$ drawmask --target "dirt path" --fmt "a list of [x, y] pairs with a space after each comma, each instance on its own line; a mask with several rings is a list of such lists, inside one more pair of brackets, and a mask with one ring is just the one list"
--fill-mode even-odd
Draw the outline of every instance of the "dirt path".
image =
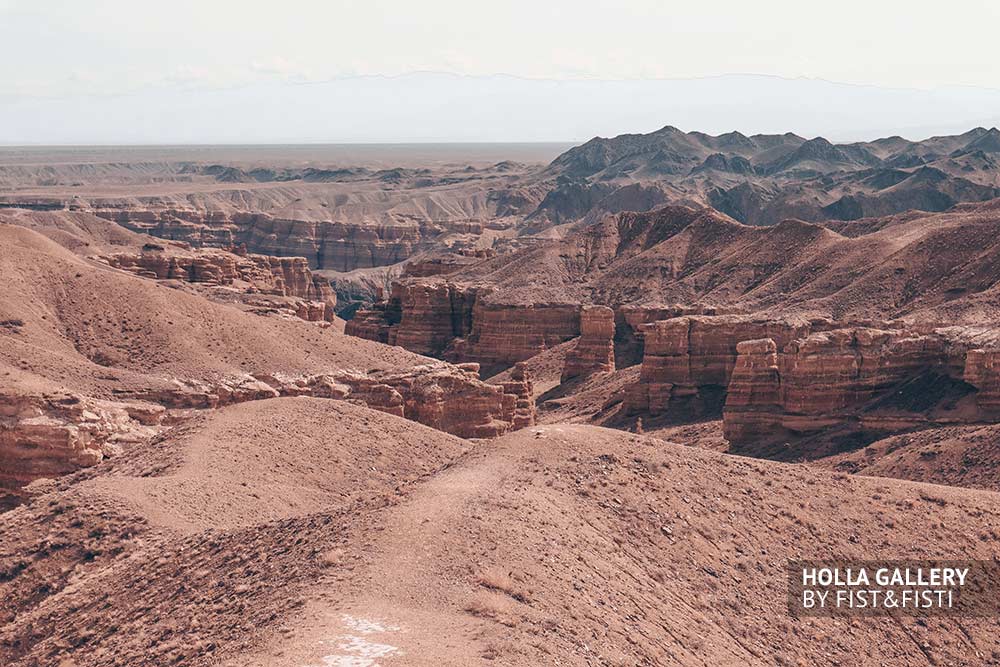
[[469, 665], [480, 661], [483, 648], [475, 641], [484, 623], [453, 603], [474, 593], [470, 566], [456, 567], [465, 560], [455, 557], [464, 545], [449, 534], [469, 510], [470, 501], [499, 487], [512, 468], [509, 462], [486, 458], [479, 453], [459, 465], [446, 470], [424, 483], [409, 500], [386, 511], [373, 527], [378, 537], [365, 547], [361, 565], [337, 568], [327, 590], [321, 588], [278, 643], [249, 662], [231, 664], [264, 664], [274, 667], [373, 667], [380, 664], [433, 665]]

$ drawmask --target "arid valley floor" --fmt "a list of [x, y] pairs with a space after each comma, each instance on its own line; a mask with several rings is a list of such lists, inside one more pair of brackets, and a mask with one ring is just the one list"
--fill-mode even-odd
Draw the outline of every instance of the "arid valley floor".
[[852, 145], [783, 135], [704, 134], [669, 128], [581, 144], [71, 148], [0, 148], [0, 665], [15, 667], [495, 665], [875, 666], [1000, 665], [1000, 619], [989, 617], [792, 618], [785, 609], [789, 560], [1000, 560], [1000, 130], [983, 128], [917, 142], [895, 136]]

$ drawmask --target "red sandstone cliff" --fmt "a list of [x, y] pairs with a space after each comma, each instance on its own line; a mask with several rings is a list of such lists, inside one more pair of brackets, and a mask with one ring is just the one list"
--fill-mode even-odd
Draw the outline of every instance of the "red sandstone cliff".
[[[951, 370], [949, 342], [941, 335], [882, 330], [859, 327], [814, 333], [781, 346], [772, 338], [741, 342], [723, 413], [725, 438], [737, 445], [802, 436], [845, 425], [855, 430], [886, 431], [902, 430], [925, 422], [950, 387], [963, 392], [961, 379], [947, 376]], [[969, 353], [972, 369], [965, 374], [992, 390], [998, 385], [978, 374], [977, 354]], [[978, 413], [950, 416], [950, 419], [981, 419]]]
[[237, 282], [246, 283], [248, 292], [294, 298], [296, 302], [289, 304], [291, 311], [300, 318], [312, 321], [332, 321], [335, 315], [336, 296], [327, 280], [312, 273], [304, 257], [279, 257], [250, 254], [238, 254], [220, 250], [168, 250], [154, 244], [149, 244], [139, 253], [116, 253], [100, 258], [110, 265], [142, 276], [164, 280], [171, 279], [203, 284], [232, 285]]
[[606, 306], [586, 306], [581, 309], [580, 322], [580, 336], [577, 343], [567, 356], [565, 362], [561, 378], [563, 382], [569, 379], [601, 372], [609, 372], [615, 369], [614, 341], [615, 331], [615, 312]]
[[662, 414], [674, 410], [696, 414], [712, 411], [723, 396], [736, 362], [738, 343], [759, 338], [772, 338], [784, 344], [807, 333], [816, 327], [830, 326], [825, 322], [795, 318], [784, 320], [772, 320], [760, 317], [731, 315], [727, 316], [685, 316], [639, 326], [644, 338], [644, 353], [639, 383], [629, 388], [625, 408], [632, 413]]
[[516, 305], [500, 303], [493, 299], [494, 290], [475, 286], [468, 287], [446, 282], [403, 281], [394, 283], [388, 299], [368, 309], [360, 310], [344, 329], [347, 334], [403, 347], [408, 350], [458, 363], [470, 362], [479, 363], [491, 374], [577, 336], [580, 332], [580, 308], [579, 304], [547, 303]]

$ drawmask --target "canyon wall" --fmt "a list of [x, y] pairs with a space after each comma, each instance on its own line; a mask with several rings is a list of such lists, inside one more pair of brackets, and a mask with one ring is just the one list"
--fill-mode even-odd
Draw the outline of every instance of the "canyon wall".
[[583, 306], [580, 316], [580, 335], [576, 344], [566, 357], [561, 377], [562, 383], [574, 377], [580, 377], [602, 372], [615, 371], [614, 339], [615, 333], [615, 313], [611, 308], [604, 306]]
[[618, 306], [615, 310], [615, 335], [614, 342], [616, 367], [623, 368], [641, 363], [644, 355], [644, 335], [643, 325], [659, 321], [690, 315], [716, 315], [725, 314], [721, 309], [700, 305], [671, 305], [647, 304], [645, 305], [628, 305]]
[[164, 280], [170, 279], [209, 285], [232, 285], [238, 282], [248, 283], [247, 292], [294, 298], [290, 305], [292, 312], [303, 319], [318, 321], [332, 321], [335, 315], [336, 295], [327, 280], [312, 273], [304, 257], [280, 257], [215, 250], [167, 250], [155, 244], [148, 244], [140, 253], [115, 253], [98, 258], [113, 267], [147, 277]]
[[644, 413], [659, 415], [674, 412], [687, 415], [709, 414], [719, 408], [737, 357], [737, 345], [743, 341], [770, 337], [782, 345], [817, 328], [829, 326], [827, 321], [796, 318], [776, 320], [752, 316], [721, 315], [717, 316], [686, 316], [640, 325], [645, 346], [639, 382], [628, 389], [625, 404], [626, 411], [631, 414]]
[[963, 375], [963, 379], [978, 390], [976, 395], [977, 405], [983, 413], [995, 418], [1000, 417], [1000, 348], [990, 348], [986, 349], [972, 349], [967, 352]]
[[520, 361], [526, 360], [552, 347], [576, 337], [580, 334], [580, 316], [581, 308], [580, 304], [546, 303], [515, 305], [489, 302], [482, 298], [476, 298], [471, 314], [471, 329], [467, 337], [454, 339], [444, 353], [444, 359], [455, 362], [479, 362], [487, 374], [491, 375]]
[[[899, 431], [928, 423], [939, 416], [948, 421], [982, 421], [986, 415], [974, 410], [943, 412], [942, 404], [955, 402], [981, 382], [977, 401], [993, 402], [991, 392], [1000, 388], [999, 378], [983, 372], [982, 350], [967, 353], [965, 371], [955, 372], [954, 357], [964, 352], [944, 335], [854, 327], [814, 333], [781, 345], [771, 338], [741, 342], [737, 348], [738, 356], [728, 389], [723, 416], [725, 438], [736, 446], [803, 436], [834, 428], [875, 432]], [[963, 374], [970, 382], [962, 382]]]
[[402, 221], [394, 222], [352, 222], [288, 219], [261, 213], [226, 212], [171, 209], [115, 209], [94, 209], [94, 214], [117, 223], [131, 230], [166, 239], [186, 242], [195, 247], [228, 248], [243, 244], [250, 252], [279, 256], [299, 256], [307, 258], [311, 268], [345, 271], [395, 264], [433, 247], [435, 238], [443, 234], [482, 234], [483, 224], [476, 221], [460, 220], [435, 223]]
[[455, 363], [478, 362], [489, 375], [579, 335], [581, 305], [564, 303], [516, 305], [498, 303], [488, 298], [496, 291], [492, 288], [460, 285], [444, 282], [401, 281], [393, 284], [389, 298], [366, 309], [360, 309], [344, 328], [347, 334], [402, 347], [417, 353], [441, 358]]
[[728, 387], [723, 415], [724, 437], [732, 443], [746, 443], [773, 437], [779, 432], [777, 428], [782, 410], [777, 348], [775, 341], [770, 338], [742, 341], [737, 344], [737, 357]]
[[213, 409], [241, 402], [288, 396], [305, 396], [351, 401], [465, 438], [490, 438], [534, 424], [535, 416], [531, 380], [524, 364], [516, 366], [509, 381], [496, 385], [480, 381], [478, 364], [449, 365], [438, 362], [401, 371], [342, 372], [293, 377], [279, 375], [245, 376], [213, 381], [175, 380], [172, 387], [116, 392], [116, 401], [100, 401], [72, 394], [54, 395], [0, 393], [0, 489], [14, 491], [36, 479], [57, 476], [93, 465], [119, 452], [122, 445], [149, 439], [172, 413], [167, 410]]
[[[845, 438], [852, 434], [897, 432], [933, 423], [988, 423], [1000, 418], [1000, 350], [995, 331], [959, 327], [911, 326], [900, 323], [878, 327], [836, 322], [823, 318], [786, 317], [778, 319], [757, 315], [695, 315], [637, 325], [644, 349], [639, 381], [625, 390], [624, 414], [662, 416], [679, 420], [723, 417], [724, 436], [734, 447], [796, 440], [813, 434], [836, 431]], [[639, 311], [628, 313], [638, 321]]]

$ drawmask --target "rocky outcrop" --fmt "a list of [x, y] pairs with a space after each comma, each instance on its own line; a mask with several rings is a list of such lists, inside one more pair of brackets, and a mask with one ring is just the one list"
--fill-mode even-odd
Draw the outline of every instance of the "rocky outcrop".
[[615, 359], [616, 367], [623, 368], [641, 363], [644, 353], [644, 334], [643, 325], [659, 321], [690, 315], [710, 315], [725, 314], [717, 308], [699, 305], [658, 305], [654, 304], [638, 305], [631, 304], [617, 307], [615, 311]]
[[148, 244], [141, 253], [116, 253], [99, 258], [111, 266], [143, 276], [163, 280], [174, 280], [211, 285], [224, 285], [245, 284], [248, 293], [289, 297], [294, 300], [287, 305], [291, 312], [300, 318], [312, 321], [333, 321], [337, 297], [328, 281], [310, 270], [306, 259], [302, 257], [279, 257], [251, 254], [241, 254], [219, 250], [168, 250], [155, 244]]
[[440, 356], [454, 339], [466, 335], [471, 329], [472, 313], [477, 291], [464, 289], [448, 283], [395, 283], [392, 288], [391, 302], [398, 302], [399, 323], [388, 335], [388, 342], [420, 354]]
[[1000, 348], [990, 348], [986, 349], [974, 349], [967, 352], [963, 376], [965, 381], [977, 389], [976, 401], [980, 410], [987, 414], [995, 417], [1000, 416]]
[[737, 344], [737, 358], [728, 387], [724, 413], [724, 436], [731, 442], [739, 443], [755, 441], [773, 436], [779, 423], [782, 410], [781, 389], [778, 364], [777, 344], [770, 338], [744, 341]]
[[28, 394], [0, 393], [0, 488], [14, 490], [36, 479], [61, 475], [98, 463], [105, 457], [120, 452], [120, 444], [144, 439], [153, 435], [152, 427], [159, 423], [164, 411], [162, 407], [148, 405], [131, 405], [90, 399], [73, 394]]
[[119, 390], [115, 392], [116, 396], [124, 400], [137, 400], [157, 404], [170, 409], [212, 409], [252, 400], [260, 400], [277, 397], [281, 395], [271, 384], [249, 375], [227, 378], [216, 381], [185, 380], [175, 379], [166, 387], [137, 390]]
[[940, 385], [947, 376], [949, 351], [942, 336], [858, 327], [814, 333], [781, 346], [772, 338], [741, 343], [737, 350], [739, 355], [728, 391], [723, 417], [725, 437], [736, 445], [788, 437], [796, 437], [852, 423], [860, 430], [898, 430], [924, 418], [920, 415], [934, 407], [934, 387], [921, 385], [908, 389], [903, 384], [929, 374], [932, 383]]
[[442, 282], [394, 282], [387, 300], [374, 304], [371, 308], [358, 310], [353, 319], [347, 322], [345, 329], [346, 334], [399, 346], [419, 354], [439, 357], [454, 339], [468, 334], [471, 330], [472, 310], [478, 291]]
[[534, 424], [535, 413], [532, 384], [525, 365], [516, 366], [509, 381], [497, 385], [480, 381], [478, 364], [453, 365], [437, 363], [395, 371], [344, 371], [306, 376], [263, 375], [256, 377], [248, 375], [214, 381], [176, 380], [171, 387], [116, 391], [118, 401], [102, 401], [71, 394], [49, 395], [0, 394], [0, 491], [14, 492], [36, 479], [61, 475], [96, 464], [120, 451], [121, 444], [150, 438], [169, 415], [180, 416], [167, 410], [213, 409], [236, 403], [287, 396], [305, 396], [351, 401], [462, 437], [489, 438]]
[[[372, 224], [358, 224], [336, 221], [309, 221], [275, 218], [265, 214], [235, 216], [242, 240], [252, 252], [276, 255], [301, 255], [311, 258], [315, 268], [335, 270], [344, 272], [399, 263], [420, 251], [431, 247], [429, 242], [443, 230], [423, 227], [417, 224], [404, 222]], [[482, 225], [478, 223], [466, 223], [448, 226], [450, 230], [460, 233], [482, 234]]]
[[444, 282], [401, 281], [393, 284], [389, 298], [368, 309], [359, 310], [344, 328], [347, 334], [402, 347], [414, 352], [445, 359], [454, 363], [478, 363], [491, 373], [524, 360], [580, 334], [580, 305], [571, 303], [505, 304], [490, 299], [494, 289]]
[[424, 278], [454, 273], [463, 269], [480, 260], [490, 258], [496, 255], [496, 250], [491, 249], [465, 249], [455, 252], [445, 253], [408, 262], [403, 270], [402, 277], [407, 278]]
[[467, 337], [453, 340], [442, 356], [452, 362], [479, 362], [489, 374], [530, 358], [544, 351], [579, 335], [581, 306], [577, 304], [545, 303], [523, 305], [492, 302], [478, 294], [473, 306], [471, 318], [471, 330]]
[[438, 225], [405, 221], [385, 221], [375, 224], [320, 220], [296, 220], [259, 213], [187, 210], [173, 208], [135, 209], [97, 209], [93, 211], [96, 215], [115, 222], [131, 230], [166, 239], [186, 242], [195, 247], [228, 248], [243, 244], [252, 252], [278, 256], [301, 256], [307, 258], [312, 268], [346, 271], [396, 264], [433, 247], [435, 238], [444, 233], [480, 235], [484, 225], [479, 221], [457, 220]]
[[[516, 397], [512, 412], [504, 415], [512, 424], [514, 430], [534, 425], [536, 417], [536, 410], [534, 400], [534, 388], [525, 362], [517, 362], [510, 374], [510, 380], [504, 381], [501, 385], [505, 394], [512, 395]], [[475, 368], [478, 374], [478, 364], [472, 364]]]
[[398, 319], [391, 316], [388, 310], [390, 305], [388, 301], [381, 301], [374, 304], [369, 308], [362, 308], [357, 310], [352, 318], [345, 323], [345, 334], [381, 343], [388, 345], [393, 326], [393, 322], [398, 323]]
[[712, 412], [720, 407], [737, 357], [737, 345], [742, 341], [770, 338], [783, 345], [818, 328], [829, 326], [827, 321], [794, 318], [776, 320], [750, 316], [725, 315], [721, 316], [685, 316], [639, 326], [644, 340], [644, 353], [639, 382], [628, 389], [625, 408], [632, 414], [647, 412], [654, 415], [677, 411], [690, 415]]
[[834, 414], [870, 400], [882, 391], [923, 370], [943, 363], [945, 356], [944, 341], [938, 337], [866, 328], [854, 328], [817, 333], [786, 345], [782, 351], [779, 369], [783, 407], [789, 415], [782, 424], [796, 432], [814, 431], [827, 425], [819, 415]]
[[420, 366], [403, 371], [356, 373], [349, 372], [293, 379], [265, 378], [282, 395], [307, 395], [350, 400], [433, 427], [460, 437], [479, 438], [494, 437], [533, 423], [533, 406], [527, 407], [521, 403], [527, 395], [530, 399], [531, 384], [524, 371], [520, 380], [498, 386], [485, 383], [479, 379], [479, 367], [473, 363], [456, 366], [443, 364]]
[[604, 306], [583, 306], [580, 316], [580, 336], [575, 346], [566, 357], [561, 378], [563, 382], [575, 377], [587, 376], [595, 373], [615, 371], [614, 341], [615, 331], [615, 313], [611, 308]]
[[492, 437], [534, 423], [531, 382], [524, 367], [510, 381], [501, 385], [487, 384], [479, 379], [478, 364], [451, 365], [438, 363], [397, 371], [344, 371], [304, 376], [267, 375], [234, 377], [213, 382], [197, 381], [176, 381], [171, 388], [120, 392], [122, 399], [150, 402], [174, 409], [208, 409], [251, 400], [260, 400], [282, 396], [306, 396], [352, 401], [462, 437]]

